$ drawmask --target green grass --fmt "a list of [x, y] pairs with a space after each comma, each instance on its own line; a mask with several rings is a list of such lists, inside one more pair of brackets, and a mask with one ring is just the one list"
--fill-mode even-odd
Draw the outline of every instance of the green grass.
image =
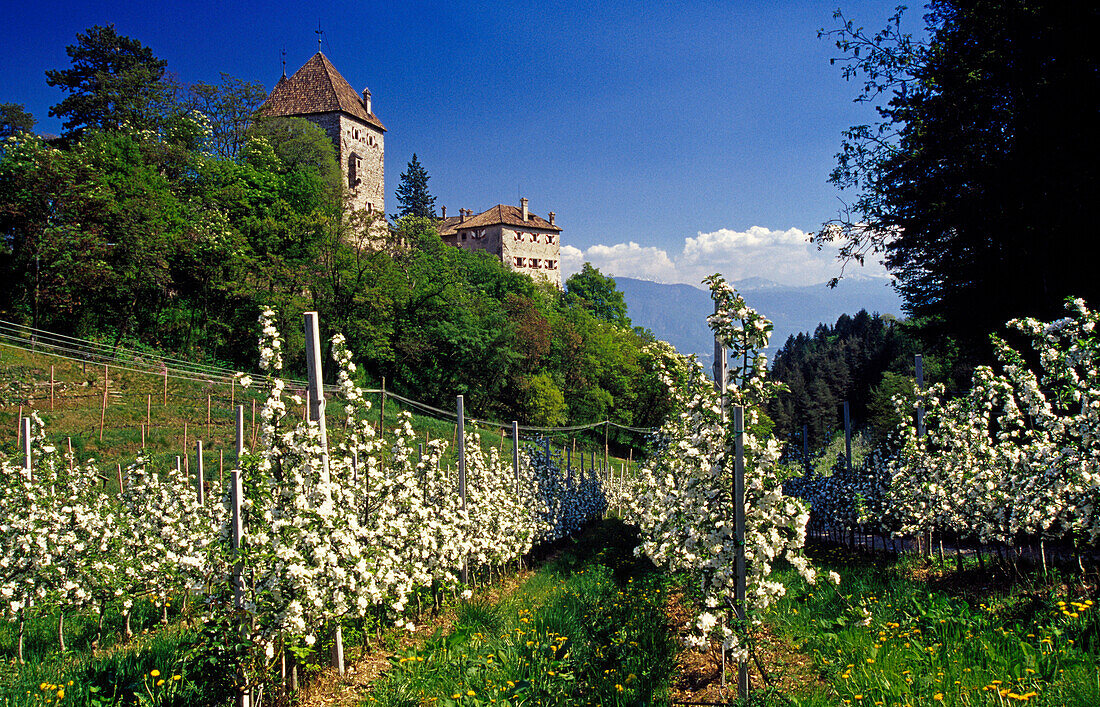
[[[1071, 585], [1056, 581], [1000, 585], [983, 583], [974, 567], [930, 577], [924, 559], [908, 557], [896, 563], [874, 562], [835, 547], [816, 552], [818, 565], [841, 573], [841, 586], [808, 586], [791, 573], [785, 578], [792, 590], [768, 617], [768, 622], [814, 659], [817, 667], [846, 705], [998, 705], [1019, 704], [1086, 707], [1100, 704], [1100, 624], [1095, 587], [1078, 581]], [[804, 697], [798, 704], [836, 704], [821, 698]]]
[[454, 629], [446, 635], [437, 632], [422, 648], [393, 656], [391, 671], [375, 685], [363, 704], [392, 706], [425, 704], [456, 705], [623, 705], [656, 704], [666, 700], [677, 647], [673, 636], [669, 633], [663, 612], [667, 580], [646, 561], [632, 557], [636, 536], [618, 521], [605, 521], [590, 528], [554, 560], [545, 565], [518, 590], [498, 604], [473, 601], [461, 606]]
[[57, 651], [57, 612], [29, 618], [26, 628], [24, 666], [17, 665], [14, 660], [17, 637], [16, 624], [5, 622], [0, 631], [0, 703], [6, 707], [53, 704], [89, 707], [148, 705], [212, 707], [229, 703], [232, 697], [225, 667], [218, 664], [202, 631], [191, 627], [173, 611], [168, 626], [160, 625], [161, 610], [147, 601], [137, 601], [130, 624], [137, 635], [130, 644], [123, 645], [117, 637], [122, 628], [122, 617], [110, 608], [105, 616], [103, 644], [93, 651], [93, 644], [98, 634], [98, 620], [87, 611], [66, 616], [66, 653]]

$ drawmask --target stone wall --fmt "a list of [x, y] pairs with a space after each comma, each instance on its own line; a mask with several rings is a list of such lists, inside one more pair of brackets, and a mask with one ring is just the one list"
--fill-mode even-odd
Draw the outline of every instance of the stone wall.
[[514, 271], [523, 273], [535, 279], [544, 279], [554, 284], [558, 289], [562, 287], [560, 253], [560, 232], [509, 226], [502, 229], [502, 260], [505, 265]]
[[[342, 170], [348, 180], [349, 193], [354, 207], [360, 209], [370, 209], [381, 214], [385, 214], [384, 199], [384, 132], [345, 114], [340, 114], [341, 141], [340, 146]], [[354, 172], [351, 166], [354, 160]], [[353, 174], [355, 183], [351, 183]]]
[[333, 112], [301, 116], [320, 126], [332, 141], [336, 150], [344, 184], [347, 188], [352, 207], [356, 209], [371, 209], [381, 214], [385, 214], [384, 199], [384, 132], [343, 113]]

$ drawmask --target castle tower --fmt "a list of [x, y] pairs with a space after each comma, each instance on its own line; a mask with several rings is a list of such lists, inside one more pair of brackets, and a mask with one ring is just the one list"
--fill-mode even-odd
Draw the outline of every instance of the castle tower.
[[372, 111], [370, 91], [356, 92], [322, 53], [318, 52], [290, 77], [282, 76], [264, 104], [256, 112], [262, 117], [286, 116], [306, 118], [323, 129], [334, 143], [352, 207], [356, 209], [368, 209], [384, 215], [384, 127]]

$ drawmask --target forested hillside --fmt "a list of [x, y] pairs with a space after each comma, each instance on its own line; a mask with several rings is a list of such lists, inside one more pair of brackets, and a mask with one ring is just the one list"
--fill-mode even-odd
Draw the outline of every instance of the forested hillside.
[[[304, 368], [299, 325], [302, 311], [317, 310], [329, 333], [343, 331], [367, 382], [429, 402], [451, 406], [455, 394], [466, 394], [471, 413], [548, 425], [606, 419], [637, 426], [655, 425], [662, 413], [654, 378], [645, 374], [644, 337], [600, 313], [599, 305], [507, 271], [498, 260], [444, 246], [431, 219], [405, 217], [391, 226], [378, 214], [349, 211], [343, 203], [342, 177], [330, 141], [319, 127], [300, 119], [249, 120], [265, 91], [227, 76], [221, 86], [185, 86], [169, 80], [165, 64], [135, 40], [115, 35], [113, 27], [96, 27], [77, 37], [71, 69], [49, 72], [50, 80], [71, 94], [53, 110], [67, 119], [65, 135], [49, 141], [17, 128], [0, 148], [0, 318], [61, 333], [175, 353], [194, 360], [223, 362], [249, 371], [255, 366], [255, 322], [263, 306], [276, 308], [287, 336], [287, 363], [292, 372]], [[94, 80], [94, 70], [114, 74], [116, 83], [105, 87]]]
[[863, 309], [853, 316], [843, 315], [832, 325], [820, 324], [814, 332], [791, 335], [776, 354], [772, 369], [773, 376], [790, 388], [771, 400], [768, 411], [775, 423], [778, 438], [792, 442], [794, 450], [801, 447], [802, 427], [806, 424], [810, 448], [816, 450], [827, 444], [837, 430], [843, 428], [842, 403], [848, 400], [853, 423], [862, 428], [871, 420], [873, 410], [876, 423], [885, 415], [889, 420], [881, 423], [882, 437], [890, 428], [893, 420], [891, 396], [913, 390], [914, 356], [920, 348], [912, 333], [894, 318], [873, 316]]

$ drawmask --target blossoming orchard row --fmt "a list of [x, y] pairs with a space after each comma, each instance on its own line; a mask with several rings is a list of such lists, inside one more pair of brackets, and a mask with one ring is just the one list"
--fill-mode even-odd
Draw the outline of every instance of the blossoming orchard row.
[[[999, 368], [978, 367], [969, 393], [947, 400], [941, 384], [919, 392], [916, 404], [897, 401], [903, 422], [897, 432], [898, 451], [890, 456], [874, 454], [862, 469], [847, 469], [842, 461], [831, 476], [808, 476], [788, 482], [788, 492], [811, 501], [814, 515], [828, 531], [877, 533], [904, 536], [945, 533], [970, 542], [1018, 545], [1029, 539], [1094, 544], [1100, 535], [1100, 344], [1096, 330], [1099, 317], [1079, 299], [1067, 303], [1071, 316], [1047, 324], [1030, 319], [1009, 321], [1009, 327], [1029, 339], [1031, 351], [1024, 354], [994, 336]], [[926, 431], [921, 428], [914, 409], [906, 405], [924, 406]]]
[[[383, 612], [398, 623], [411, 627], [405, 608], [419, 592], [461, 588], [463, 568], [500, 566], [523, 556], [535, 544], [566, 536], [606, 509], [608, 481], [593, 473], [583, 477], [564, 472], [547, 448], [519, 456], [517, 469], [494, 449], [486, 456], [476, 434], [465, 436], [465, 494], [460, 494], [458, 476], [439, 462], [448, 445], [442, 439], [418, 446], [409, 414], [403, 413], [391, 442], [380, 439], [366, 418], [370, 405], [353, 382], [354, 365], [341, 336], [332, 340], [342, 398], [349, 419], [346, 439], [330, 448], [323, 443], [321, 426], [289, 413], [287, 402], [302, 403], [275, 378], [262, 409], [259, 451], [241, 458], [240, 541], [235, 550], [232, 483], [220, 490], [221, 502], [202, 503], [189, 476], [178, 469], [155, 469], [144, 456], [125, 468], [120, 497], [104, 494], [93, 460], [82, 464], [46, 442], [41, 419], [31, 414], [29, 468], [7, 459], [1, 463], [6, 482], [0, 486], [0, 583], [4, 611], [22, 624], [32, 612], [94, 610], [101, 615], [110, 604], [127, 614], [138, 597], [200, 596], [208, 619], [245, 629], [256, 675], [285, 647], [313, 643], [333, 621]], [[281, 368], [282, 341], [269, 310], [261, 318], [261, 362], [275, 377]], [[233, 597], [232, 577], [241, 577], [239, 597]]]
[[[766, 360], [761, 353], [773, 325], [755, 311], [719, 276], [708, 279], [717, 310], [708, 320], [720, 345], [728, 348], [733, 365], [729, 391], [717, 390], [694, 358], [688, 359], [660, 341], [649, 348], [675, 407], [661, 432], [659, 449], [639, 473], [626, 495], [626, 518], [639, 526], [643, 542], [639, 550], [662, 566], [700, 576], [705, 610], [694, 620], [692, 644], [701, 646], [717, 635], [729, 655], [743, 665], [750, 649], [747, 629], [774, 600], [784, 594], [785, 586], [771, 579], [773, 562], [784, 557], [812, 584], [817, 574], [802, 554], [808, 511], [804, 502], [783, 494], [779, 442], [761, 427], [763, 405], [782, 386], [766, 379]], [[747, 689], [747, 673], [742, 669], [738, 689]], [[736, 506], [742, 497], [744, 510], [739, 519]], [[738, 588], [738, 575], [744, 575], [744, 583]], [[840, 581], [834, 573], [829, 580]]]

